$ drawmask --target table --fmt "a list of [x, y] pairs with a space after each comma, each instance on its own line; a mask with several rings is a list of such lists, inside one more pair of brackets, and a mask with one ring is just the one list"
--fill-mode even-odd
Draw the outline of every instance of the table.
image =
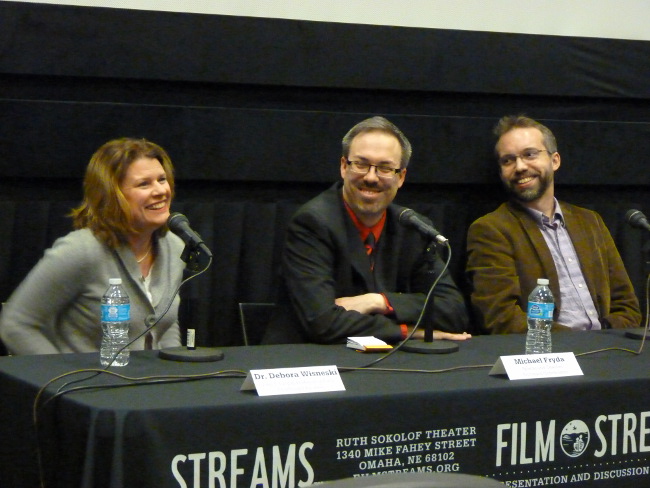
[[[614, 486], [618, 488], [650, 486], [650, 356], [646, 350], [640, 356], [617, 350], [577, 357], [584, 376], [513, 381], [504, 376], [489, 376], [489, 367], [501, 356], [523, 353], [524, 335], [480, 336], [461, 344], [459, 352], [444, 356], [398, 352], [372, 370], [341, 373], [346, 391], [259, 397], [256, 392], [239, 390], [244, 380], [238, 377], [71, 392], [52, 401], [40, 413], [40, 444], [47, 487], [187, 487], [191, 488], [257, 486], [280, 487], [395, 471], [454, 472], [491, 476], [510, 486]], [[99, 367], [99, 354], [69, 354], [0, 358], [1, 426], [0, 470], [4, 486], [31, 487], [37, 484], [31, 411], [36, 391], [49, 380], [68, 371]], [[196, 374], [225, 370], [243, 370], [324, 365], [359, 367], [378, 357], [337, 346], [307, 344], [224, 348], [225, 360], [211, 363], [179, 363], [159, 359], [155, 351], [133, 352], [129, 366], [111, 369], [135, 377], [165, 374]], [[621, 331], [555, 333], [553, 351], [581, 353], [608, 347], [638, 348], [641, 342], [626, 338]], [[115, 384], [117, 380], [103, 375], [73, 386]], [[477, 367], [438, 373], [395, 371], [399, 369], [435, 370], [472, 365]]]

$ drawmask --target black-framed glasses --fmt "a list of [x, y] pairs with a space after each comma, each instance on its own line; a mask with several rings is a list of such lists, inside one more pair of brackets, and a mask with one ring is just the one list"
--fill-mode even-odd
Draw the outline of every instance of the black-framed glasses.
[[379, 165], [371, 164], [367, 162], [355, 161], [351, 161], [346, 158], [346, 161], [351, 171], [355, 173], [365, 175], [369, 172], [371, 167], [374, 167], [378, 177], [387, 178], [391, 178], [402, 171], [402, 168], [393, 168], [386, 165]]
[[500, 166], [509, 166], [515, 164], [518, 158], [520, 158], [526, 162], [531, 162], [535, 161], [539, 158], [540, 154], [546, 152], [552, 154], [549, 150], [542, 150], [534, 148], [529, 148], [517, 155], [513, 154], [509, 154], [502, 156], [498, 158], [498, 162]]

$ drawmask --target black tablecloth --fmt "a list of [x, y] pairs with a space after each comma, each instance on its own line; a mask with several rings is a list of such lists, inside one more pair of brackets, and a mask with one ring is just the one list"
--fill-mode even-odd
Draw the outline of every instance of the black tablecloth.
[[[241, 391], [243, 377], [216, 378], [182, 382], [77, 391], [60, 396], [39, 410], [39, 435], [37, 444], [32, 421], [32, 408], [37, 391], [50, 380], [65, 373], [99, 366], [98, 353], [0, 358], [1, 426], [0, 471], [11, 487], [32, 487], [37, 482], [36, 445], [40, 450], [46, 487], [186, 487], [293, 486], [305, 483], [399, 471], [460, 472], [494, 477], [512, 486], [650, 486], [650, 363], [647, 352], [639, 355], [617, 350], [577, 357], [583, 376], [513, 381], [504, 376], [489, 376], [490, 368], [501, 355], [523, 354], [525, 335], [481, 336], [460, 344], [460, 352], [446, 355], [427, 355], [399, 352], [369, 370], [341, 372], [346, 391], [259, 397], [255, 391]], [[225, 360], [208, 363], [181, 363], [159, 359], [155, 351], [133, 352], [129, 366], [110, 370], [132, 377], [197, 374], [212, 372], [324, 365], [360, 367], [380, 356], [360, 353], [341, 346], [302, 345], [224, 348]], [[641, 342], [626, 338], [620, 330], [599, 332], [554, 334], [554, 352], [582, 353], [608, 347], [638, 348]], [[47, 399], [64, 383], [91, 376], [81, 372], [52, 383], [42, 398]], [[102, 375], [66, 387], [122, 383], [113, 377]], [[433, 371], [467, 366], [446, 372]]]

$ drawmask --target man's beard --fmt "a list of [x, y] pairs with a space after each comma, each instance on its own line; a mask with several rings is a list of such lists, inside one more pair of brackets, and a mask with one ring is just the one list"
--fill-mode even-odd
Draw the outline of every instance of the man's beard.
[[552, 181], [552, 177], [548, 174], [542, 178], [541, 174], [538, 180], [539, 184], [537, 186], [521, 190], [516, 189], [512, 181], [503, 182], [508, 193], [515, 199], [521, 202], [525, 202], [526, 203], [534, 201], [540, 198], [546, 191]]

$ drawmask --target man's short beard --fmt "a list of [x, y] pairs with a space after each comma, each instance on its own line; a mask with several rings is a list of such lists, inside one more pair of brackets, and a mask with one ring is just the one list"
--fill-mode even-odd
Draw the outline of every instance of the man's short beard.
[[510, 181], [504, 183], [506, 191], [515, 199], [521, 202], [527, 203], [532, 202], [540, 198], [547, 190], [552, 180], [551, 178], [546, 177], [539, 179], [539, 187], [527, 189], [520, 191], [516, 190]]

